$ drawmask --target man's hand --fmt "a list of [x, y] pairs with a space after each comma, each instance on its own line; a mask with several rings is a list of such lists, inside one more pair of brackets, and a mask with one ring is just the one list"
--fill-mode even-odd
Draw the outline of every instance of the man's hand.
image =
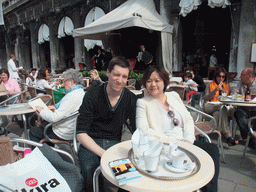
[[195, 81], [194, 83], [191, 83], [191, 87], [198, 87], [198, 85]]
[[53, 106], [48, 106], [48, 109], [52, 111], [53, 112], [54, 112], [56, 108]]
[[36, 106], [36, 110], [39, 114], [43, 109], [44, 111], [44, 108], [39, 106]]

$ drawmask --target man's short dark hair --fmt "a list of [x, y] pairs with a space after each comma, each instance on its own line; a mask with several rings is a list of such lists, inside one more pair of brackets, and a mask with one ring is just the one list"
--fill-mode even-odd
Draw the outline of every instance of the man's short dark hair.
[[165, 91], [170, 82], [168, 73], [167, 72], [163, 67], [160, 67], [156, 65], [150, 67], [148, 67], [144, 73], [142, 78], [141, 81], [143, 86], [146, 87], [146, 83], [147, 81], [150, 77], [153, 72], [157, 72], [160, 77], [164, 82], [164, 91]]
[[188, 78], [192, 79], [192, 73], [190, 72], [186, 72], [184, 76], [184, 77], [188, 77]]
[[110, 61], [108, 68], [109, 72], [110, 72], [114, 69], [115, 65], [117, 65], [123, 68], [128, 68], [129, 70], [129, 75], [132, 69], [130, 64], [128, 60], [123, 57], [119, 56], [118, 56], [114, 58]]
[[15, 55], [14, 54], [10, 54], [10, 58], [14, 57]]

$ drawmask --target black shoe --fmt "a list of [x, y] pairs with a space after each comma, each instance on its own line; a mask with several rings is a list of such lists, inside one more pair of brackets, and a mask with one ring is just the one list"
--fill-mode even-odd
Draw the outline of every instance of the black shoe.
[[238, 141], [233, 138], [234, 137], [230, 137], [228, 138], [227, 139], [227, 143], [229, 147], [232, 146], [236, 145], [237, 143], [238, 145]]

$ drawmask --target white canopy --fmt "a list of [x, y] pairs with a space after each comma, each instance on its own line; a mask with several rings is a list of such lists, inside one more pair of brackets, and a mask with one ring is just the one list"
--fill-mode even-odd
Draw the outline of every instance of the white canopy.
[[46, 42], [44, 41], [48, 41], [50, 40], [49, 37], [49, 28], [46, 24], [42, 24], [39, 29], [38, 36], [38, 43], [40, 44]]
[[[200, 4], [201, 6], [202, 0], [181, 0], [179, 4], [179, 5], [181, 8], [180, 15], [184, 16], [184, 17], [189, 13], [192, 11], [197, 9]], [[226, 8], [229, 4], [230, 5], [232, 4], [228, 1], [230, 0], [208, 0], [208, 4], [211, 8], [218, 7]]]
[[2, 6], [2, 0], [0, 0], [0, 25], [4, 25], [3, 11]]
[[74, 28], [74, 26], [72, 20], [68, 17], [63, 17], [59, 25], [58, 32], [58, 38], [61, 38], [66, 36], [67, 35], [72, 35], [72, 31]]
[[134, 27], [140, 27], [162, 32], [162, 42], [163, 62], [165, 67], [170, 73], [172, 69], [172, 35], [173, 27], [164, 20], [158, 13], [155, 8], [154, 0], [129, 0], [124, 3], [115, 9], [99, 19], [88, 25], [82, 28], [74, 29], [73, 32], [73, 37], [78, 37], [88, 39], [103, 39], [107, 35], [109, 31], [115, 30], [123, 28]]
[[[100, 8], [99, 7], [96, 7], [92, 8], [89, 12], [86, 17], [85, 24], [84, 26], [86, 26], [98, 19], [105, 15], [104, 11]], [[103, 45], [101, 40], [93, 40], [85, 39], [84, 41], [84, 45], [87, 49], [88, 50], [92, 48], [96, 45], [97, 45], [103, 48]]]

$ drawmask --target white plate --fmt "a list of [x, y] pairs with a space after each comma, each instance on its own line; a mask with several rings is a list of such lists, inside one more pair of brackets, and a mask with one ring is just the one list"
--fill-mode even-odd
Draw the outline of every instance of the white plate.
[[172, 166], [172, 161], [170, 160], [165, 163], [165, 167], [170, 171], [178, 173], [181, 173], [189, 171], [195, 168], [195, 164], [194, 162], [186, 163], [186, 164], [185, 166], [181, 168], [177, 168]]

